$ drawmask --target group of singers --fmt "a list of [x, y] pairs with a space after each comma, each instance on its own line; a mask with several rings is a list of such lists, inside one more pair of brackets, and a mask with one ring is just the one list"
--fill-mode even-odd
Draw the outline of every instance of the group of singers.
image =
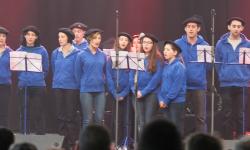
[[[82, 113], [82, 128], [84, 129], [89, 123], [103, 124], [106, 100], [105, 90], [109, 92], [113, 99], [119, 101], [119, 107], [123, 107], [127, 101], [131, 101], [136, 104], [138, 123], [138, 131], [140, 132], [144, 125], [154, 118], [158, 109], [170, 120], [177, 126], [181, 133], [183, 133], [184, 125], [183, 119], [185, 107], [190, 106], [195, 116], [194, 126], [197, 132], [207, 132], [206, 94], [207, 92], [207, 72], [211, 69], [211, 65], [204, 63], [197, 63], [197, 45], [208, 45], [204, 38], [199, 34], [202, 22], [199, 17], [193, 16], [186, 19], [183, 23], [185, 34], [175, 41], [164, 41], [164, 46], [161, 52], [158, 47], [158, 38], [152, 34], [146, 33], [142, 37], [136, 36], [131, 37], [129, 33], [123, 32], [119, 33], [114, 46], [120, 51], [133, 51], [145, 53], [144, 65], [146, 70], [138, 70], [138, 85], [137, 92], [134, 83], [136, 70], [128, 69], [118, 69], [113, 67], [111, 58], [106, 56], [100, 48], [103, 30], [93, 28], [88, 30], [85, 24], [78, 22], [74, 23], [68, 28], [60, 28], [58, 31], [58, 40], [59, 46], [52, 52], [50, 62], [47, 50], [41, 45], [39, 28], [32, 26], [27, 26], [22, 31], [22, 41], [20, 47], [16, 50], [39, 54], [42, 58], [42, 72], [20, 71], [17, 72], [18, 80], [18, 91], [21, 104], [26, 99], [28, 102], [28, 116], [22, 116], [22, 118], [27, 117], [30, 127], [30, 132], [42, 133], [44, 130], [44, 113], [46, 109], [44, 105], [44, 99], [46, 86], [45, 79], [49, 70], [49, 62], [53, 72], [52, 85], [53, 93], [56, 104], [57, 128], [59, 133], [65, 136], [65, 140], [68, 140], [68, 144], [72, 144], [77, 137], [76, 131], [77, 127], [76, 114], [76, 110], [80, 100], [80, 105]], [[220, 126], [219, 130], [225, 138], [230, 139], [234, 136], [241, 136], [244, 132], [244, 111], [250, 84], [250, 66], [239, 64], [239, 49], [243, 47], [250, 48], [250, 42], [242, 33], [246, 22], [242, 18], [236, 17], [232, 17], [227, 22], [227, 28], [229, 32], [223, 35], [216, 44], [215, 53], [216, 69], [220, 86], [219, 91], [223, 101], [223, 106], [222, 110], [223, 118], [219, 124]], [[6, 40], [8, 35], [8, 31], [5, 27], [0, 27], [0, 120], [0, 125], [6, 125], [7, 120], [8, 104], [11, 94], [11, 84], [10, 53], [12, 49], [6, 45]], [[119, 78], [117, 81], [117, 70], [119, 74]], [[133, 98], [129, 98], [131, 92]]]

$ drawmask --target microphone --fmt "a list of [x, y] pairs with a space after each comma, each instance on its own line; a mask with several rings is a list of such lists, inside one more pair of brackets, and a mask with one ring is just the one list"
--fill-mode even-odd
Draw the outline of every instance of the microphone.
[[142, 32], [140, 33], [138, 38], [141, 39], [144, 35], [145, 37], [145, 33]]
[[211, 9], [211, 15], [216, 15], [215, 9]]

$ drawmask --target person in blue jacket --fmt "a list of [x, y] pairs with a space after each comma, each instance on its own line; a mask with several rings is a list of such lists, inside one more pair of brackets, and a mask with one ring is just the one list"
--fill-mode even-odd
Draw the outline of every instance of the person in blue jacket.
[[[183, 59], [185, 67], [186, 65], [187, 79], [187, 84], [186, 105], [186, 110], [190, 110], [185, 113], [193, 113], [195, 116], [195, 121], [193, 122], [193, 126], [195, 131], [205, 133], [207, 132], [206, 109], [206, 101], [207, 79], [207, 71], [209, 68], [206, 63], [200, 63], [194, 62], [198, 60], [197, 53], [197, 45], [209, 45], [199, 33], [201, 29], [202, 20], [198, 16], [194, 15], [194, 16], [188, 18], [183, 22], [184, 26], [185, 34], [174, 42], [181, 48], [182, 52], [181, 56]], [[194, 131], [185, 128], [185, 134], [189, 131]]]
[[139, 136], [145, 124], [152, 120], [156, 112], [158, 107], [158, 103], [157, 96], [156, 94], [159, 88], [161, 79], [162, 67], [162, 61], [163, 63], [162, 57], [158, 49], [157, 44], [158, 40], [153, 34], [147, 33], [141, 38], [142, 48], [141, 52], [145, 53], [145, 57], [144, 62], [145, 70], [139, 70], [138, 73], [138, 88], [136, 92], [135, 90], [134, 81], [136, 70], [131, 70], [130, 73], [130, 86], [133, 93], [136, 97], [135, 104], [136, 102], [136, 109], [137, 114], [135, 114], [138, 119], [138, 126]]
[[229, 139], [236, 138], [244, 134], [244, 107], [247, 102], [249, 93], [250, 79], [250, 66], [248, 65], [239, 64], [239, 56], [244, 54], [240, 53], [240, 48], [250, 48], [250, 43], [246, 36], [243, 35], [242, 32], [244, 30], [245, 22], [242, 18], [236, 17], [231, 17], [227, 22], [227, 27], [229, 32], [221, 36], [219, 40], [216, 45], [215, 54], [216, 61], [218, 64], [216, 67], [218, 75], [220, 86], [220, 92], [222, 99], [222, 118], [223, 122], [218, 123], [220, 127], [219, 126], [219, 130], [222, 134], [225, 139]]
[[76, 22], [74, 23], [69, 27], [72, 31], [74, 33], [75, 37], [73, 41], [73, 46], [81, 50], [83, 50], [87, 48], [88, 47], [88, 43], [86, 39], [85, 38], [85, 33], [87, 29], [87, 25], [84, 24], [80, 22]]
[[[118, 126], [119, 130], [118, 135], [119, 139], [118, 141], [119, 145], [122, 141], [122, 138], [125, 138], [126, 134], [126, 126], [128, 129], [128, 124], [130, 124], [128, 118], [129, 113], [127, 107], [130, 103], [129, 102], [129, 98], [128, 96], [130, 91], [129, 80], [129, 68], [123, 69], [121, 68], [116, 68], [116, 66], [111, 65], [116, 63], [114, 60], [113, 62], [111, 57], [109, 57], [107, 61], [106, 69], [107, 75], [107, 84], [109, 92], [112, 95], [113, 105], [113, 123], [115, 126], [115, 111], [116, 113], [115, 107], [115, 103], [117, 99], [118, 101]], [[124, 32], [120, 32], [116, 41], [115, 44], [118, 51], [129, 51], [131, 45], [132, 39], [130, 35], [128, 33]], [[127, 59], [126, 57], [123, 61], [127, 63]], [[117, 81], [118, 83], [118, 88], [117, 85]], [[118, 72], [118, 77], [117, 75]], [[118, 66], [119, 67], [119, 63]]]
[[63, 147], [67, 149], [73, 146], [78, 138], [78, 133], [77, 129], [79, 125], [77, 122], [76, 118], [77, 107], [79, 99], [79, 84], [74, 76], [75, 62], [77, 55], [80, 50], [73, 46], [72, 42], [74, 38], [74, 33], [68, 28], [60, 28], [58, 31], [58, 41], [60, 46], [52, 52], [51, 62], [53, 77], [52, 85], [54, 96], [56, 103], [56, 109], [57, 125], [58, 133], [64, 136], [64, 143]]
[[[105, 96], [106, 72], [106, 56], [99, 48], [101, 41], [102, 35], [101, 37], [102, 31], [99, 29], [94, 28], [88, 30], [85, 35], [89, 45], [85, 50], [80, 52], [77, 57], [75, 67], [75, 75], [78, 83], [80, 83], [80, 98], [81, 108], [83, 115], [82, 122], [83, 130], [88, 125], [92, 123], [97, 124], [103, 124], [106, 100]], [[93, 118], [93, 111], [95, 107], [95, 114]]]
[[7, 41], [7, 36], [9, 32], [6, 28], [0, 26], [0, 73], [0, 99], [1, 97], [0, 104], [0, 126], [7, 127], [8, 117], [8, 111], [9, 103], [11, 95], [11, 80], [10, 61], [10, 54], [9, 54], [12, 50], [11, 48], [7, 46], [6, 39]]
[[165, 41], [164, 44], [164, 49], [163, 51], [166, 62], [163, 68], [162, 79], [160, 90], [158, 94], [158, 99], [160, 108], [163, 112], [167, 119], [173, 122], [181, 133], [183, 134], [183, 127], [184, 122], [183, 121], [186, 91], [186, 71], [184, 65], [185, 64], [182, 64], [178, 58], [178, 56], [181, 52], [181, 48], [175, 43], [171, 41]]
[[[33, 26], [26, 26], [22, 31], [22, 41], [21, 46], [16, 51], [21, 51], [29, 53], [37, 54], [41, 55], [42, 60], [42, 67], [41, 71], [38, 67], [37, 72], [29, 71], [22, 71], [18, 72], [18, 80], [19, 96], [22, 100], [20, 102], [22, 106], [21, 111], [21, 121], [24, 122], [25, 117], [27, 120], [27, 129], [26, 133], [33, 132], [39, 134], [43, 134], [44, 132], [45, 120], [44, 116], [45, 108], [44, 104], [45, 98], [45, 92], [46, 88], [45, 77], [47, 76], [49, 68], [49, 60], [47, 51], [44, 46], [40, 45], [40, 32], [37, 27]], [[21, 124], [23, 125], [21, 128], [24, 133], [25, 128], [24, 123]], [[27, 111], [27, 116], [24, 116], [25, 106]], [[24, 105], [27, 104], [27, 106]]]

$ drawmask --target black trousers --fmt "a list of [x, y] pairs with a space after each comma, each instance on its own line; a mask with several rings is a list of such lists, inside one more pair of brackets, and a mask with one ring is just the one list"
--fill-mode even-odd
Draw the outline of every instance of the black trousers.
[[[134, 116], [133, 112], [132, 97], [129, 95], [125, 97], [124, 98], [123, 100], [118, 102], [118, 143], [119, 145], [130, 144], [129, 142], [133, 136], [133, 127], [134, 129], [133, 122], [134, 121], [133, 114]], [[115, 138], [115, 133], [116, 117], [115, 119], [116, 111], [116, 101], [114, 97], [110, 94], [108, 97], [112, 102], [112, 116], [111, 114], [112, 120], [112, 124], [111, 129], [113, 134], [113, 138]]]
[[[45, 92], [46, 88], [41, 86], [29, 86], [27, 87], [20, 87], [18, 93], [21, 105], [20, 112], [20, 122], [21, 132], [24, 132], [26, 129], [26, 133], [29, 134], [29, 133], [44, 134], [45, 132], [45, 112], [46, 108], [44, 104], [45, 98]], [[25, 125], [25, 121], [26, 119], [26, 123]]]
[[64, 138], [64, 142], [63, 147], [67, 149], [75, 144], [75, 142], [78, 138], [79, 136], [80, 124], [77, 117], [78, 113], [77, 113], [79, 105], [79, 90], [67, 89], [53, 89], [54, 96], [56, 104], [56, 109], [57, 129], [57, 133], [65, 136]]
[[222, 105], [221, 122], [217, 123], [219, 127], [219, 131], [224, 139], [230, 139], [237, 138], [243, 135], [244, 134], [245, 126], [245, 118], [250, 116], [245, 116], [244, 110], [248, 100], [249, 96], [249, 88], [239, 87], [222, 87], [220, 88], [220, 92], [222, 99]]
[[9, 103], [11, 95], [11, 86], [9, 85], [0, 84], [0, 126], [5, 127], [9, 126], [8, 125], [8, 111]]

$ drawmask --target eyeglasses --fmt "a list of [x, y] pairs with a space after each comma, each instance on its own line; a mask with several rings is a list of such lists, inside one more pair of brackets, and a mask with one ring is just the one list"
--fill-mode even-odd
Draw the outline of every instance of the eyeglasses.
[[153, 42], [151, 41], [142, 41], [142, 44], [153, 44]]

